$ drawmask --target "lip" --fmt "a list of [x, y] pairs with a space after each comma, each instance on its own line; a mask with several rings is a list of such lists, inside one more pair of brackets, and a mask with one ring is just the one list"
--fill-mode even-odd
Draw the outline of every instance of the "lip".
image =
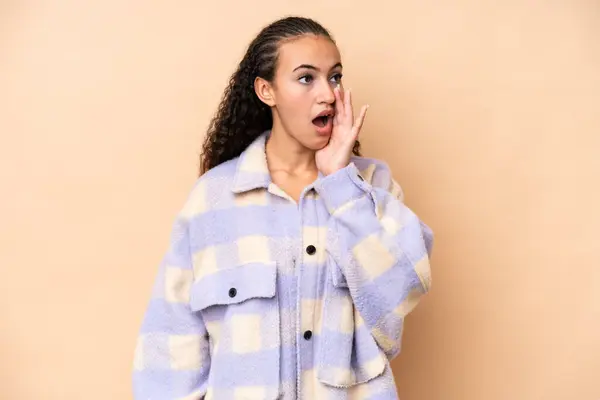
[[335, 116], [333, 115], [335, 114], [333, 109], [327, 109], [320, 112], [320, 113], [316, 115], [313, 119], [325, 116], [331, 117]]
[[313, 122], [316, 118], [328, 116], [326, 126], [320, 126], [317, 124], [313, 124], [318, 135], [323, 137], [327, 137], [331, 135], [333, 126], [333, 118], [335, 114], [334, 109], [327, 109], [322, 111], [314, 117]]

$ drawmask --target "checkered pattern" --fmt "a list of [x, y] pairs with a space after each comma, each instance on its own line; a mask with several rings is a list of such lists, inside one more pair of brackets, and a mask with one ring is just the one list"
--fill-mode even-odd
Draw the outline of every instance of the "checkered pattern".
[[242, 155], [211, 170], [198, 180], [174, 224], [169, 248], [160, 267], [138, 339], [134, 361], [134, 391], [136, 400], [196, 399], [239, 400], [307, 399], [340, 400], [397, 399], [395, 384], [389, 363], [399, 352], [404, 318], [430, 288], [431, 230], [404, 204], [402, 191], [384, 164], [376, 160], [353, 156], [351, 165], [328, 176], [320, 175], [314, 184], [306, 188], [297, 204], [270, 180], [265, 155], [267, 132], [250, 145]]

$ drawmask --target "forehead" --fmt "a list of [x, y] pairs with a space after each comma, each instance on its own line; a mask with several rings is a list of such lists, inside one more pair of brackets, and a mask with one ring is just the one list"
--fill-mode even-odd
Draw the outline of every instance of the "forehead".
[[341, 57], [337, 46], [327, 38], [321, 36], [307, 35], [296, 39], [285, 41], [279, 46], [278, 65], [278, 69], [282, 72], [290, 72], [300, 65], [305, 64], [309, 64], [326, 71], [341, 62]]

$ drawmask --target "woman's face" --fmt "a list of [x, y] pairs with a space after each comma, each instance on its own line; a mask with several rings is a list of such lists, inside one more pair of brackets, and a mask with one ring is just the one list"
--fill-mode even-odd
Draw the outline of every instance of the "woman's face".
[[262, 96], [263, 100], [273, 108], [273, 131], [283, 131], [305, 147], [314, 150], [320, 149], [327, 145], [331, 134], [335, 99], [333, 89], [341, 84], [342, 72], [341, 57], [336, 45], [327, 38], [313, 35], [306, 35], [295, 39], [283, 42], [280, 46], [274, 81], [270, 84], [263, 82], [262, 95], [268, 92], [268, 96]]

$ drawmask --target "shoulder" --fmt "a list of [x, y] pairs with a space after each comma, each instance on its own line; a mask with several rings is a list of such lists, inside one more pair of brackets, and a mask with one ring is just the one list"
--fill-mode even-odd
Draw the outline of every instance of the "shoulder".
[[194, 182], [188, 195], [180, 212], [180, 218], [189, 219], [193, 217], [204, 213], [220, 203], [227, 202], [227, 200], [233, 196], [232, 191], [237, 165], [239, 157], [225, 162], [207, 171]]
[[400, 185], [395, 179], [390, 167], [385, 161], [379, 159], [359, 156], [352, 156], [351, 161], [356, 167], [363, 178], [375, 188], [387, 190], [399, 199], [403, 199], [404, 196], [403, 191]]

